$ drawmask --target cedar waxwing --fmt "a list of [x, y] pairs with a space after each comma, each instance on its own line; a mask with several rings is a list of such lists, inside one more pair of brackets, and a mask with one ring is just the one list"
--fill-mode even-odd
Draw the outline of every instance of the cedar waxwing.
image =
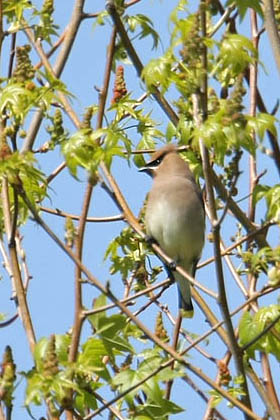
[[[204, 243], [205, 217], [204, 206], [201, 193], [190, 170], [188, 164], [177, 154], [177, 148], [173, 145], [168, 145], [163, 147], [153, 154], [151, 160], [139, 171], [144, 171], [154, 178], [152, 188], [148, 195], [145, 220], [147, 234], [156, 241], [167, 255], [176, 263], [184, 268], [187, 273], [194, 277], [196, 266], [201, 254]], [[181, 316], [189, 318], [193, 316], [193, 306], [191, 300], [190, 285], [187, 279], [177, 272], [171, 273], [170, 268], [167, 267], [168, 274], [175, 279], [178, 285], [179, 305]]]

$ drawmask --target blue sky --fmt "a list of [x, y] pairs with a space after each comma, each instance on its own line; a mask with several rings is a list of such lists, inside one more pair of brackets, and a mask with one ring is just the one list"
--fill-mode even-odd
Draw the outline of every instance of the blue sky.
[[[28, 292], [28, 299], [37, 339], [55, 333], [62, 334], [70, 329], [73, 321], [74, 287], [74, 266], [68, 259], [32, 220], [21, 231], [29, 269], [32, 277]], [[105, 53], [110, 34], [107, 25], [93, 29], [93, 20], [87, 20], [83, 22], [69, 60], [62, 75], [62, 79], [69, 91], [75, 95], [72, 104], [77, 114], [81, 117], [86, 106], [98, 103], [98, 95], [93, 86], [101, 87], [103, 79]], [[109, 281], [117, 294], [122, 281], [117, 276], [111, 277], [109, 270], [109, 263], [103, 261], [104, 253], [109, 243], [125, 225], [122, 221], [108, 224], [88, 224], [86, 232], [84, 259], [85, 263], [102, 282]], [[65, 210], [70, 213], [80, 214], [86, 183], [86, 173], [79, 172], [80, 181], [75, 180], [65, 169], [51, 185], [50, 199], [45, 202], [46, 206]], [[139, 173], [132, 162], [130, 166], [123, 160], [116, 158], [112, 168], [112, 172], [133, 211], [138, 214], [151, 183], [149, 178]], [[27, 370], [33, 367], [25, 334], [19, 319], [9, 327], [1, 330], [0, 355], [7, 344], [12, 347], [18, 370]], [[261, 60], [264, 64], [265, 72], [261, 67], [259, 84], [269, 111], [273, 108], [278, 98], [278, 76], [266, 37], [262, 36], [260, 46]], [[169, 40], [168, 17], [176, 2], [151, 0], [141, 2], [130, 9], [128, 13], [146, 13], [153, 20], [156, 30], [160, 32], [163, 48], [167, 47]], [[195, 392], [179, 381], [173, 390], [176, 402], [188, 411], [173, 418], [184, 420], [188, 414], [195, 418], [201, 418], [205, 407]], [[89, 215], [94, 216], [106, 216], [118, 214], [118, 210], [101, 188], [94, 189]], [[13, 302], [9, 300], [11, 295], [10, 282], [3, 267], [1, 271], [3, 278], [0, 283], [1, 303], [0, 311], [10, 317], [15, 311]], [[128, 91], [132, 91], [133, 99], [144, 93], [143, 85], [139, 80], [132, 66], [125, 65], [125, 75]], [[62, 30], [67, 23], [72, 9], [73, 1], [63, 2], [57, 0], [54, 18]], [[38, 157], [41, 168], [47, 174], [51, 173], [63, 159], [61, 153], [53, 152]], [[148, 39], [134, 43], [144, 64], [152, 58], [162, 53], [162, 46], [157, 51], [151, 51], [152, 41]], [[209, 328], [197, 307], [193, 321], [184, 321], [184, 328], [194, 334], [201, 334]], [[216, 291], [214, 265], [209, 268], [198, 271], [197, 280]], [[262, 182], [272, 184], [276, 182], [276, 173], [270, 170], [272, 161], [262, 155], [258, 162], [258, 170], [269, 169]], [[230, 297], [230, 308], [235, 308], [239, 301], [240, 293], [226, 269], [227, 286]], [[165, 131], [166, 119], [155, 102], [149, 98], [145, 106], [147, 110], [152, 110], [154, 118], [160, 123], [159, 129]], [[43, 214], [43, 218], [62, 239], [64, 232], [64, 220], [54, 216]], [[23, 419], [22, 405], [24, 384], [20, 382], [18, 388], [13, 420]], [[210, 376], [215, 377], [216, 367], [205, 363], [204, 359], [192, 351], [192, 361], [206, 371]], [[175, 287], [171, 287], [164, 296], [172, 313], [177, 314], [177, 294]], [[206, 348], [209, 353], [214, 353], [216, 358], [223, 357], [223, 350], [216, 338]], [[92, 301], [99, 293], [91, 287], [85, 285], [85, 302], [89, 307]], [[156, 311], [150, 310], [141, 318], [153, 330]], [[104, 6], [104, 2], [91, 2], [87, 1], [85, 11], [90, 12], [101, 10]], [[228, 239], [235, 224], [234, 219], [228, 217], [223, 227], [223, 232]], [[46, 126], [44, 122], [37, 138], [36, 149], [47, 140]], [[213, 254], [211, 245], [207, 243], [203, 252], [202, 261]], [[228, 410], [227, 419], [242, 418], [241, 414]], [[70, 133], [76, 132], [71, 122], [65, 117], [66, 125]], [[245, 196], [248, 187], [245, 182], [240, 187]], [[276, 303], [276, 293], [272, 302], [270, 297], [262, 301], [267, 303]], [[19, 45], [27, 42], [23, 34], [18, 39]], [[2, 74], [6, 75], [6, 65], [3, 59], [1, 70]], [[140, 140], [139, 135], [133, 134], [134, 145]], [[276, 246], [278, 238], [272, 234], [270, 239]], [[33, 409], [35, 417], [42, 414], [41, 410]], [[7, 54], [9, 46], [6, 41], [3, 56]], [[209, 388], [198, 381], [205, 392]], [[242, 29], [248, 24], [247, 20], [241, 25]], [[35, 63], [39, 60], [34, 54], [33, 58]], [[246, 175], [247, 167], [244, 161], [244, 171]], [[36, 6], [42, 2], [35, 1]], [[85, 336], [89, 333], [86, 327]], [[109, 100], [112, 92], [111, 84]], [[155, 258], [154, 263], [159, 264]]]

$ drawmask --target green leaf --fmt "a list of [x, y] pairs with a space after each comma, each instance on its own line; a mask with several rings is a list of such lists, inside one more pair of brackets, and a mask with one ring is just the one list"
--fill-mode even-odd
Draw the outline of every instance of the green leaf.
[[52, 45], [51, 39], [51, 35], [55, 35], [58, 36], [57, 29], [59, 29], [59, 26], [54, 24], [52, 14], [54, 10], [54, 9], [49, 2], [49, 6], [45, 7], [47, 2], [45, 2], [41, 11], [35, 11], [32, 16], [39, 16], [40, 18], [39, 23], [35, 25], [34, 24], [34, 29], [35, 37], [36, 39], [40, 38], [46, 41], [51, 45]]
[[[141, 379], [138, 372], [128, 368], [116, 374], [112, 379], [112, 384], [118, 388], [120, 392], [124, 392], [138, 383]], [[129, 398], [131, 398], [139, 392], [140, 387], [133, 390], [130, 393]]]
[[103, 361], [103, 357], [108, 355], [108, 352], [102, 340], [94, 338], [89, 338], [83, 346], [82, 351], [78, 357], [78, 364], [79, 368], [84, 370], [87, 372], [94, 372], [96, 373], [107, 381], [110, 379], [110, 375]]
[[[68, 335], [56, 334], [55, 337], [55, 347], [56, 355], [58, 359], [59, 363], [63, 364], [67, 363], [69, 346], [72, 338]], [[40, 372], [44, 371], [43, 370], [43, 365], [46, 354], [47, 348], [50, 340], [46, 337], [42, 337], [36, 344], [34, 352], [34, 357], [36, 365], [36, 369]]]
[[101, 147], [99, 147], [95, 141], [96, 138], [100, 138], [105, 132], [104, 130], [97, 130], [94, 134], [92, 139], [92, 134], [91, 130], [87, 129], [82, 129], [77, 132], [67, 141], [62, 143], [61, 149], [66, 161], [68, 167], [71, 173], [75, 177], [77, 177], [77, 171], [78, 167], [82, 167], [92, 173], [96, 170], [100, 162], [104, 157], [104, 153]]
[[34, 90], [27, 89], [23, 84], [19, 83], [14, 83], [10, 82], [6, 87], [2, 89], [0, 97], [0, 111], [2, 115], [5, 110], [9, 110], [18, 120], [23, 121], [25, 117], [29, 110], [33, 107], [37, 97], [38, 92], [36, 89]]
[[[280, 305], [270, 305], [262, 308], [253, 316], [248, 313], [250, 312], [245, 312], [242, 317], [239, 326], [239, 334], [241, 347], [251, 342], [256, 337], [275, 319], [280, 315]], [[257, 342], [253, 343], [246, 351], [250, 357], [253, 357], [255, 350], [259, 350], [269, 354], [273, 354], [279, 362], [280, 358], [280, 342], [279, 338], [280, 330], [280, 321], [275, 324], [273, 328], [260, 337]]]
[[178, 405], [171, 401], [164, 398], [163, 399], [161, 405], [161, 409], [160, 411], [163, 418], [165, 417], [165, 412], [168, 416], [169, 415], [181, 413], [185, 410]]
[[258, 184], [254, 187], [253, 194], [253, 202], [254, 206], [262, 199], [266, 196], [267, 192], [270, 191], [270, 187], [265, 185]]
[[[36, 168], [37, 162], [32, 151], [21, 155], [19, 152], [15, 152], [10, 155], [0, 160], [0, 178], [5, 177], [8, 181], [10, 185], [9, 190], [11, 193], [10, 202], [13, 207], [14, 194], [12, 192], [12, 185], [16, 186], [20, 183], [28, 198], [33, 205], [36, 206], [47, 196], [46, 184], [46, 180], [42, 172], [41, 172]], [[23, 200], [19, 195], [19, 212], [18, 225], [22, 224], [26, 222], [28, 215], [28, 208]]]
[[83, 389], [79, 389], [79, 391], [76, 396], [74, 401], [75, 407], [79, 412], [82, 416], [85, 416], [87, 409], [91, 409], [94, 410], [98, 408], [97, 402], [96, 399], [93, 394]]
[[125, 315], [119, 314], [115, 314], [109, 317], [108, 318], [104, 312], [98, 317], [95, 316], [99, 314], [94, 315], [95, 318], [91, 318], [89, 319], [93, 326], [95, 333], [101, 338], [104, 345], [106, 349], [108, 354], [113, 358], [115, 354], [119, 354], [123, 352], [135, 353], [133, 348], [128, 341], [124, 336], [125, 328], [127, 324]]
[[139, 39], [142, 39], [148, 36], [151, 36], [153, 40], [153, 44], [152, 49], [156, 49], [158, 45], [159, 40], [159, 36], [157, 32], [154, 30], [153, 26], [153, 22], [146, 16], [142, 14], [137, 14], [133, 16], [126, 16], [125, 19], [128, 25], [131, 32], [135, 32], [136, 29], [140, 26], [141, 29], [139, 34], [138, 35]]
[[280, 220], [280, 184], [277, 184], [272, 187], [267, 186], [263, 185], [257, 185], [254, 189], [253, 193], [253, 197], [254, 203], [256, 203], [262, 199], [265, 198], [267, 207], [266, 219], [269, 220]]
[[[240, 321], [239, 326], [239, 335], [240, 345], [242, 346], [253, 340], [255, 336], [259, 334], [261, 331], [259, 325], [254, 323], [252, 315], [247, 311], [245, 311]], [[249, 357], [254, 358], [254, 348], [253, 346], [247, 350]]]
[[110, 269], [111, 274], [116, 274], [114, 273], [120, 272], [123, 279], [127, 278], [130, 271], [135, 270], [135, 266], [136, 262], [144, 262], [145, 256], [145, 251], [143, 245], [138, 238], [134, 233], [130, 227], [126, 227], [121, 231], [120, 235], [113, 239], [113, 240], [109, 245], [106, 251], [104, 259], [109, 258], [112, 262]]
[[141, 167], [145, 166], [145, 161], [142, 153], [140, 154], [135, 154], [133, 157], [133, 161], [137, 168], [143, 168]]
[[40, 372], [44, 371], [43, 370], [43, 363], [48, 345], [49, 341], [47, 337], [44, 337], [40, 339], [36, 344], [34, 352], [34, 358], [36, 365], [36, 369]]
[[177, 414], [184, 411], [183, 409], [174, 403], [168, 400], [164, 399], [161, 403], [160, 405], [155, 404], [151, 403], [146, 403], [137, 407], [137, 411], [144, 414], [145, 415], [149, 415], [149, 419], [164, 420], [166, 419], [166, 416], [173, 414]]
[[109, 338], [114, 336], [123, 329], [126, 324], [126, 319], [123, 315], [119, 314], [114, 314], [113, 316], [107, 317], [104, 316], [99, 318], [99, 320], [98, 325], [95, 326], [96, 330], [96, 334], [97, 334], [101, 336], [105, 336]]
[[264, 134], [265, 136], [266, 131], [268, 131], [277, 138], [277, 131], [275, 125], [277, 121], [277, 119], [272, 115], [265, 113], [259, 113], [254, 117], [250, 116], [246, 116], [247, 122], [247, 126], [246, 128], [249, 133], [253, 131], [257, 134], [261, 141], [264, 139]]
[[210, 390], [209, 393], [211, 396], [211, 407], [214, 408], [223, 400], [223, 398], [221, 394], [215, 390]]
[[164, 56], [156, 59], [152, 59], [145, 67], [142, 73], [142, 76], [149, 90], [153, 91], [154, 87], [160, 85], [164, 93], [169, 86], [171, 82], [170, 76], [171, 74], [171, 69], [173, 62], [173, 56], [171, 52], [167, 52]]
[[134, 348], [129, 344], [127, 340], [120, 337], [116, 337], [112, 338], [112, 339], [108, 337], [104, 337], [103, 339], [106, 344], [106, 347], [109, 352], [113, 354], [114, 350], [119, 350], [119, 352], [127, 352], [134, 353]]
[[66, 334], [55, 334], [55, 344], [56, 354], [58, 359], [60, 363], [65, 364], [68, 362], [68, 356], [71, 339], [70, 335]]
[[253, 64], [257, 59], [257, 51], [254, 47], [252, 42], [246, 37], [242, 35], [236, 34], [231, 34], [227, 33], [220, 45], [219, 50], [219, 55], [217, 58], [217, 63], [212, 71], [212, 75], [215, 75], [217, 72], [222, 74], [223, 81], [223, 85], [228, 85], [233, 81], [231, 80], [237, 76], [247, 68], [249, 64]]
[[175, 138], [177, 130], [176, 128], [172, 122], [169, 122], [167, 126], [166, 133], [166, 138], [167, 142], [170, 142], [173, 138], [174, 136]]
[[21, 21], [23, 17], [23, 13], [25, 10], [34, 8], [34, 7], [30, 1], [31, 0], [4, 0], [3, 3], [3, 14], [7, 16], [9, 21], [16, 19], [19, 21]]
[[137, 414], [140, 415], [148, 416], [153, 419], [165, 419], [167, 414], [175, 414], [181, 412], [182, 410], [179, 406], [165, 399], [165, 390], [160, 387], [161, 382], [166, 383], [167, 380], [181, 375], [184, 372], [172, 371], [172, 369], [165, 369], [161, 372], [156, 374], [148, 379], [151, 373], [156, 371], [162, 364], [165, 360], [159, 355], [163, 350], [156, 348], [148, 349], [143, 352], [139, 356], [144, 358], [135, 371], [129, 368], [117, 374], [112, 380], [113, 385], [117, 387], [120, 392], [124, 392], [144, 380], [145, 380], [141, 385], [124, 397], [128, 404], [132, 402], [135, 395], [141, 390], [145, 393], [146, 397], [145, 404], [139, 405], [136, 408]]
[[238, 10], [238, 13], [240, 17], [240, 20], [243, 20], [248, 10], [249, 9], [253, 9], [262, 19], [263, 17], [263, 13], [260, 2], [259, 0], [228, 0], [226, 3], [226, 7], [233, 5], [237, 5], [236, 6]]
[[[93, 331], [96, 331], [98, 328], [100, 321], [102, 318], [106, 317], [106, 312], [104, 311], [89, 316], [87, 319], [90, 323], [92, 325]], [[93, 309], [97, 309], [102, 307], [106, 305], [107, 301], [106, 295], [104, 294], [100, 294], [94, 301], [93, 305]]]
[[40, 405], [42, 404], [43, 396], [42, 389], [45, 382], [45, 378], [34, 371], [31, 371], [27, 376], [27, 386], [25, 392], [25, 405], [28, 406], [31, 404]]

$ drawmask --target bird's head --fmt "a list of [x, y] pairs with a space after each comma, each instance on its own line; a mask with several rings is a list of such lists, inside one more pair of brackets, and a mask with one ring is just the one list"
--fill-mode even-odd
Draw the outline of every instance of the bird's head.
[[150, 160], [146, 163], [147, 164], [138, 170], [144, 172], [153, 177], [160, 175], [185, 175], [189, 175], [190, 171], [187, 163], [181, 158], [177, 152], [177, 148], [174, 144], [170, 144], [165, 146], [154, 152]]

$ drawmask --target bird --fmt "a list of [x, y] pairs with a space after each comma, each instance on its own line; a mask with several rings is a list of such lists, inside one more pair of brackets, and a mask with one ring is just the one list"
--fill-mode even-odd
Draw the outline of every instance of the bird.
[[[204, 243], [205, 221], [205, 213], [202, 195], [188, 164], [178, 153], [177, 147], [173, 144], [168, 144], [153, 153], [152, 158], [139, 170], [145, 172], [153, 178], [153, 183], [147, 199], [145, 218], [146, 233], [149, 238], [155, 241], [173, 261], [173, 265], [179, 264], [189, 274], [194, 277], [197, 264], [200, 258]], [[190, 282], [172, 267], [165, 264], [168, 274], [178, 284], [178, 296], [179, 310], [182, 317], [187, 318], [192, 318], [194, 313], [191, 297]]]

